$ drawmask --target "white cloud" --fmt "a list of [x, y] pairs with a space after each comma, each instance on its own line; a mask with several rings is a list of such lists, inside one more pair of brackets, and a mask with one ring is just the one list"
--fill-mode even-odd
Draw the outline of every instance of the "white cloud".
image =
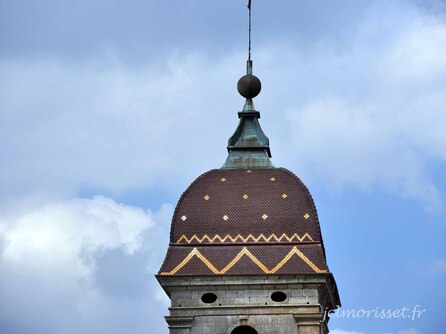
[[[242, 107], [242, 100], [235, 91], [236, 80], [243, 72], [243, 54], [231, 54], [217, 61], [197, 54], [171, 56], [164, 64], [148, 64], [142, 68], [132, 69], [112, 59], [75, 65], [54, 61], [1, 61], [0, 72], [2, 76], [0, 106], [2, 120], [0, 127], [0, 147], [7, 157], [0, 167], [1, 197], [8, 199], [41, 192], [45, 195], [73, 194], [84, 188], [119, 190], [156, 185], [171, 187], [183, 186], [201, 172], [221, 165], [225, 158], [225, 144], [236, 125], [236, 111]], [[323, 180], [326, 184], [340, 188], [348, 184], [364, 188], [378, 186], [422, 204], [428, 210], [439, 209], [443, 200], [429, 172], [429, 163], [434, 160], [444, 163], [446, 159], [446, 57], [446, 23], [427, 14], [422, 14], [409, 5], [394, 8], [390, 5], [371, 12], [348, 40], [318, 40], [304, 51], [296, 44], [283, 45], [273, 44], [257, 48], [255, 72], [262, 78], [264, 90], [256, 100], [256, 105], [262, 112], [262, 124], [271, 140], [275, 164], [297, 169], [306, 178]]]
[[57, 271], [59, 276], [63, 273], [76, 279], [88, 277], [93, 269], [88, 256], [96, 252], [121, 247], [130, 255], [141, 246], [140, 234], [153, 225], [149, 213], [142, 210], [118, 204], [112, 200], [102, 197], [96, 197], [92, 199], [75, 199], [67, 202], [47, 204], [37, 211], [30, 212], [18, 217], [13, 222], [0, 220], [3, 227], [2, 235], [5, 244], [1, 259], [7, 264], [30, 269], [35, 273], [42, 272], [46, 273]]
[[[294, 101], [288, 101], [287, 114], [289, 139], [293, 144], [295, 161], [308, 176], [338, 187], [348, 184], [368, 188], [378, 185], [390, 191], [421, 203], [428, 210], [435, 210], [441, 207], [443, 199], [429, 173], [429, 162], [446, 161], [446, 90], [446, 22], [415, 12], [409, 8], [402, 8], [398, 19], [386, 20], [387, 13], [380, 13], [384, 18], [379, 20], [374, 12], [358, 32], [351, 44], [319, 45], [306, 56], [294, 50], [289, 50], [300, 65], [289, 77], [305, 77], [305, 85], [297, 85], [296, 90], [302, 90]], [[291, 86], [291, 82], [285, 82], [284, 86]]]
[[[334, 98], [307, 104], [299, 112], [289, 111], [288, 116], [291, 122], [293, 131], [292, 139], [295, 144], [298, 159], [302, 161], [301, 165], [305, 168], [311, 170], [314, 177], [318, 177], [329, 184], [339, 187], [350, 184], [364, 188], [369, 188], [377, 184], [385, 189], [419, 201], [428, 209], [436, 209], [441, 206], [441, 197], [438, 190], [426, 172], [426, 152], [415, 147], [421, 143], [414, 142], [414, 138], [404, 138], [411, 133], [411, 129], [402, 129], [397, 126], [398, 115], [366, 105], [351, 103], [340, 98]], [[412, 122], [411, 127], [417, 127], [417, 119], [415, 116]]]
[[[6, 331], [8, 322], [17, 332], [25, 324], [34, 324], [33, 332], [62, 332], [66, 333], [85, 332], [100, 332], [123, 333], [125, 327], [136, 329], [139, 325], [157, 332], [165, 327], [161, 317], [166, 310], [154, 308], [152, 303], [160, 300], [160, 289], [153, 276], [161, 262], [167, 245], [169, 220], [164, 221], [172, 212], [172, 205], [165, 205], [156, 213], [117, 203], [111, 199], [99, 196], [91, 199], [79, 198], [47, 204], [29, 210], [3, 213], [0, 219], [0, 289], [2, 297], [0, 323], [0, 328]], [[104, 284], [114, 280], [122, 280], [118, 284], [121, 291], [110, 291], [100, 288]], [[98, 268], [101, 258], [111, 253], [111, 268]], [[133, 278], [128, 282], [146, 282], [137, 287], [124, 285], [127, 274]], [[160, 321], [148, 321], [146, 311], [158, 314]], [[114, 259], [113, 253], [116, 249], [125, 258], [121, 262]], [[123, 299], [126, 289], [141, 289]], [[128, 267], [122, 264], [134, 262], [128, 273], [120, 273]], [[108, 270], [102, 277], [96, 277], [99, 270]], [[132, 319], [140, 319], [135, 324]]]
[[[74, 194], [84, 187], [118, 190], [161, 184], [168, 186], [180, 181], [174, 176], [181, 174], [183, 178], [196, 176], [197, 170], [204, 171], [202, 166], [220, 166], [224, 161], [226, 140], [236, 123], [222, 127], [218, 124], [223, 119], [235, 121], [236, 110], [242, 103], [235, 92], [233, 78], [238, 76], [219, 75], [231, 68], [238, 72], [233, 58], [214, 65], [215, 71], [210, 71], [199, 56], [181, 57], [174, 56], [161, 66], [154, 64], [136, 70], [109, 59], [104, 65], [93, 62], [81, 65], [75, 65], [53, 61], [0, 61], [0, 72], [3, 79], [0, 85], [0, 107], [2, 120], [0, 127], [0, 148], [8, 159], [3, 160], [0, 166], [0, 180], [3, 185], [0, 196], [10, 198], [40, 192], [46, 195]], [[224, 96], [231, 95], [231, 91], [236, 101], [225, 115], [217, 114], [224, 109]], [[208, 87], [208, 82], [215, 82], [215, 89]], [[206, 122], [217, 126], [205, 126]], [[221, 93], [220, 85], [225, 87]]]

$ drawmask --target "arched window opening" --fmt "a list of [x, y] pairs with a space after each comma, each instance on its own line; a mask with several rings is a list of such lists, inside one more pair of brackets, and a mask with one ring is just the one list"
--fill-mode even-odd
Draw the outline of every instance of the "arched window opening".
[[236, 328], [230, 333], [233, 334], [258, 334], [256, 330], [253, 328], [249, 326], [240, 326]]

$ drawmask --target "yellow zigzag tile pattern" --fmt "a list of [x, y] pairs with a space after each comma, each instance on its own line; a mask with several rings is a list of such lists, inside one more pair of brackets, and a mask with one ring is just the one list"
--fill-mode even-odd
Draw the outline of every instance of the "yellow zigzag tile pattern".
[[182, 262], [170, 272], [161, 272], [160, 275], [174, 275], [182, 268], [195, 256], [199, 259], [215, 274], [225, 274], [229, 270], [245, 255], [249, 257], [264, 273], [269, 274], [273, 274], [279, 270], [282, 267], [291, 259], [293, 255], [297, 255], [306, 263], [317, 273], [325, 273], [328, 271], [319, 269], [310, 259], [308, 259], [295, 245], [290, 252], [273, 268], [269, 269], [255, 256], [245, 247], [237, 254], [235, 258], [222, 269], [220, 270], [215, 267], [207, 258], [200, 253], [197, 248], [194, 248]]
[[218, 234], [212, 237], [212, 238], [205, 234], [202, 238], [198, 238], [197, 235], [193, 235], [190, 239], [183, 235], [177, 240], [177, 244], [183, 242], [190, 243], [195, 240], [199, 243], [203, 243], [205, 240], [209, 243], [213, 243], [217, 241], [222, 243], [228, 241], [235, 242], [240, 241], [245, 243], [249, 241], [252, 241], [256, 243], [260, 241], [267, 242], [267, 243], [272, 240], [277, 242], [281, 242], [282, 240], [286, 240], [290, 242], [297, 240], [301, 242], [307, 239], [307, 241], [314, 241], [312, 237], [306, 232], [302, 237], [295, 233], [290, 237], [284, 233], [278, 238], [274, 233], [267, 237], [263, 234], [261, 234], [257, 237], [255, 237], [251, 234], [245, 237], [239, 234], [235, 237], [233, 237], [229, 234], [222, 238]]

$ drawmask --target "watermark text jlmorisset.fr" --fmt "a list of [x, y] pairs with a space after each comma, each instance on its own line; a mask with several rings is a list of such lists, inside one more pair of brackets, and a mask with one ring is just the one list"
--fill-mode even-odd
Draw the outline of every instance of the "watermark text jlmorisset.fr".
[[377, 307], [373, 309], [345, 309], [327, 310], [326, 315], [327, 317], [336, 318], [372, 318], [385, 320], [392, 319], [403, 318], [401, 319], [416, 320], [421, 318], [426, 309], [423, 309], [420, 305], [416, 305], [410, 308], [405, 306], [398, 308], [385, 308]]

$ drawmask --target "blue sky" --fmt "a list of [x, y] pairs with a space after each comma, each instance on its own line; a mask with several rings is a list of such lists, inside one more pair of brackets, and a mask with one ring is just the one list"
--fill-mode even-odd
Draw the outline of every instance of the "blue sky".
[[[168, 333], [163, 317], [167, 312], [168, 302], [153, 276], [164, 258], [173, 208], [182, 192], [199, 174], [222, 165], [226, 157], [226, 141], [235, 129], [243, 101], [235, 89], [238, 78], [245, 73], [247, 13], [245, 1], [83, 1], [43, 1], [1, 0], [0, 9], [0, 333]], [[446, 2], [439, 0], [335, 1], [306, 1], [253, 2], [253, 45], [254, 73], [262, 79], [263, 90], [254, 102], [262, 114], [261, 125], [270, 139], [274, 164], [294, 171], [308, 185], [318, 208], [330, 269], [336, 277], [344, 310], [399, 310], [426, 310], [416, 319], [332, 316], [330, 327], [335, 334], [441, 334], [446, 292], [443, 282], [446, 277], [446, 172]]]

